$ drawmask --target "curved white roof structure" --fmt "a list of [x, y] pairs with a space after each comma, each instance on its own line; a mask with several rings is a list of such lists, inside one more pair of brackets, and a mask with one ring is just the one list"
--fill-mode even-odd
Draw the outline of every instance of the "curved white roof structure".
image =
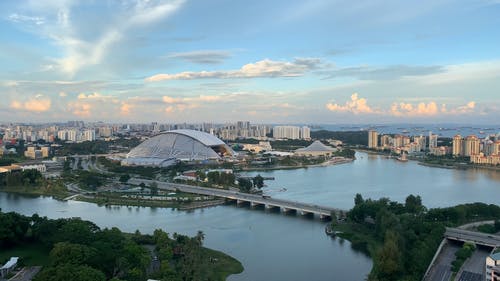
[[155, 136], [145, 141], [133, 149], [127, 154], [127, 158], [122, 162], [126, 165], [166, 166], [173, 164], [172, 160], [193, 161], [201, 160], [220, 159], [224, 156], [232, 156], [234, 153], [231, 148], [226, 145], [222, 140], [210, 134], [204, 132], [192, 130], [174, 130], [165, 132]]
[[293, 152], [297, 155], [309, 155], [314, 156], [325, 155], [329, 155], [335, 151], [335, 149], [329, 146], [325, 145], [321, 142], [317, 140], [307, 147], [298, 149]]

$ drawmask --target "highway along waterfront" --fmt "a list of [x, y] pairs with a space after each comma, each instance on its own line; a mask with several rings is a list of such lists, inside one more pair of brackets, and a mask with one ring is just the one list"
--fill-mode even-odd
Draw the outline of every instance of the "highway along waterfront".
[[[28, 215], [35, 213], [52, 218], [67, 217], [79, 217], [93, 221], [103, 227], [117, 226], [123, 230], [132, 232], [138, 229], [144, 233], [150, 233], [159, 227], [171, 233], [176, 232], [193, 236], [200, 229], [206, 234], [206, 246], [225, 252], [241, 261], [245, 268], [242, 274], [230, 276], [228, 280], [363, 280], [372, 267], [371, 259], [364, 254], [352, 249], [349, 242], [328, 237], [324, 232], [325, 222], [296, 215], [289, 215], [262, 210], [253, 210], [249, 207], [238, 207], [234, 205], [211, 207], [187, 212], [164, 208], [130, 207], [106, 207], [84, 202], [60, 201], [45, 197], [30, 197], [0, 193], [0, 207], [4, 212], [13, 211]], [[275, 177], [275, 181], [267, 181], [263, 192], [271, 197], [349, 210], [353, 205], [354, 194], [360, 193], [366, 198], [389, 197], [394, 200], [402, 201], [411, 193], [421, 195], [424, 205], [431, 207], [442, 207], [471, 202], [480, 202], [500, 204], [500, 174], [494, 171], [482, 170], [455, 170], [426, 167], [411, 161], [404, 163], [380, 156], [357, 152], [355, 162], [340, 165], [303, 169], [257, 172], [262, 175]]]

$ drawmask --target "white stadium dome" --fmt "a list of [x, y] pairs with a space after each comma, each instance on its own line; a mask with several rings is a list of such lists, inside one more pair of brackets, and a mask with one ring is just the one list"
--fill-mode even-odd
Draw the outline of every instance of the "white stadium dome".
[[174, 130], [165, 132], [155, 136], [145, 141], [130, 151], [122, 162], [125, 165], [163, 166], [168, 166], [173, 164], [177, 161], [191, 161], [214, 160], [222, 159], [222, 157], [234, 155], [234, 151], [221, 140], [215, 136], [204, 132], [199, 131], [182, 129], [183, 130]]

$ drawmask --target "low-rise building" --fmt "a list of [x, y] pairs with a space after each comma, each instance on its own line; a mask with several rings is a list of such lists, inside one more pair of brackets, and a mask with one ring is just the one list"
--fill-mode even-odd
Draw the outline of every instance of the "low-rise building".
[[486, 258], [486, 281], [500, 281], [500, 252], [494, 254], [492, 254]]
[[10, 272], [11, 273], [16, 267], [19, 259], [18, 257], [11, 257], [7, 263], [3, 265], [0, 269], [0, 274], [2, 278], [6, 278]]
[[307, 147], [295, 150], [294, 155], [299, 156], [330, 156], [337, 150], [333, 148], [325, 145], [319, 141], [314, 141], [312, 144]]
[[479, 164], [498, 165], [500, 164], [500, 155], [491, 155], [487, 156], [482, 153], [478, 153], [480, 154], [472, 155], [471, 154], [470, 158], [471, 163]]

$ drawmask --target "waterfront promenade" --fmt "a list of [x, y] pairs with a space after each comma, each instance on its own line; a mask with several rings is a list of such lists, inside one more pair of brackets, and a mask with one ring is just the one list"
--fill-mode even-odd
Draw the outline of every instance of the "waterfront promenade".
[[143, 183], [149, 185], [153, 183], [156, 183], [159, 189], [170, 191], [179, 191], [187, 193], [191, 193], [219, 197], [237, 201], [238, 204], [247, 203], [251, 205], [252, 207], [263, 206], [267, 209], [279, 209], [285, 213], [292, 212], [296, 212], [302, 215], [318, 215], [322, 219], [330, 219], [333, 212], [338, 217], [341, 213], [346, 213], [347, 211], [335, 208], [281, 199], [276, 199], [259, 195], [243, 193], [235, 191], [223, 189], [210, 188], [180, 184], [134, 178], [129, 180], [129, 183], [138, 184]]

